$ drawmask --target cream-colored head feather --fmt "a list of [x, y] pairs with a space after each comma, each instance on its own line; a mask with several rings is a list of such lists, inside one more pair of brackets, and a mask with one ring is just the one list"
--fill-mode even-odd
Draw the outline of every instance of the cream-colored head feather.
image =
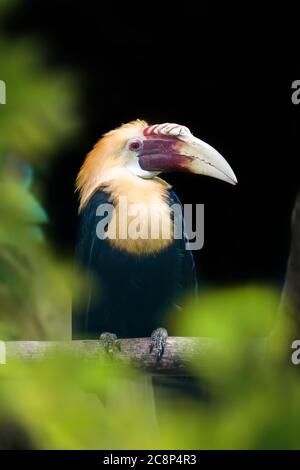
[[107, 133], [97, 142], [92, 150], [88, 154], [80, 170], [76, 180], [76, 189], [80, 194], [80, 210], [85, 206], [90, 198], [96, 190], [107, 184], [107, 182], [113, 178], [117, 178], [120, 173], [126, 164], [127, 160], [127, 153], [124, 148], [129, 139], [139, 136], [143, 136], [143, 131], [149, 125], [144, 121], [139, 119], [123, 125], [120, 127]]

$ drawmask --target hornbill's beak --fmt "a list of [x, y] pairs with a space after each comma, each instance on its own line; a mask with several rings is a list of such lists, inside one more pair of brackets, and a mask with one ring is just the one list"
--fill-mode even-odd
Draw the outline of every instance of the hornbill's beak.
[[145, 139], [139, 157], [139, 163], [142, 169], [153, 172], [162, 172], [183, 171], [210, 176], [220, 179], [235, 185], [237, 182], [236, 176], [227, 161], [211, 146], [192, 135], [188, 128], [174, 124], [161, 124], [147, 127], [144, 131]]

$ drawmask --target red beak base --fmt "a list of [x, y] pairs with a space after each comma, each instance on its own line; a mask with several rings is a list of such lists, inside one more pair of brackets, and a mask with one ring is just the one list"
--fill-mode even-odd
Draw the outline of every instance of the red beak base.
[[188, 171], [188, 167], [193, 157], [191, 157], [180, 154], [180, 141], [173, 137], [157, 136], [151, 136], [151, 138], [144, 140], [142, 150], [139, 157], [139, 164], [143, 170], [154, 172], [165, 172]]

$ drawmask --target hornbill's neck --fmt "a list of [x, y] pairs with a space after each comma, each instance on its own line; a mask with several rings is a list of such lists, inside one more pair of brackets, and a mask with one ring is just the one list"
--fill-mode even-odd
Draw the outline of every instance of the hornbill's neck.
[[[107, 240], [113, 247], [134, 255], [150, 255], [161, 251], [169, 246], [173, 241], [173, 229], [168, 189], [170, 189], [170, 185], [163, 180], [157, 177], [150, 179], [144, 179], [136, 176], [127, 171], [119, 171], [115, 173], [111, 172], [97, 189], [106, 192], [110, 201], [113, 205], [113, 210], [112, 217], [107, 230]], [[130, 231], [132, 228], [141, 235], [136, 238], [133, 237]]]

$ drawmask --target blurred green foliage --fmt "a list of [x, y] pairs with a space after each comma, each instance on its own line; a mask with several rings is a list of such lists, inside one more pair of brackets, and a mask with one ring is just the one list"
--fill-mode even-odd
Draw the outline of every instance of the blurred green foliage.
[[0, 0], [0, 13], [1, 11], [0, 21], [1, 21], [5, 20], [6, 14], [12, 9], [14, 9], [20, 0]]
[[0, 107], [0, 152], [20, 155], [28, 160], [40, 163], [45, 159], [45, 155], [51, 154], [66, 142], [66, 138], [71, 137], [79, 125], [78, 113], [76, 109], [76, 102], [74, 98], [76, 91], [75, 79], [71, 80], [67, 73], [58, 73], [45, 66], [41, 49], [32, 41], [25, 40], [12, 43], [0, 37], [1, 78], [6, 84], [6, 104]]
[[[212, 306], [223, 300], [215, 326], [217, 332], [226, 330], [228, 322], [233, 330], [243, 329], [240, 340], [235, 339], [235, 348], [226, 350], [216, 341], [216, 350], [207, 357], [203, 368], [196, 356], [191, 372], [209, 391], [209, 399], [194, 399], [178, 398], [174, 401], [161, 398], [154, 402], [148, 378], [137, 372], [124, 367], [110, 357], [97, 361], [81, 361], [62, 356], [40, 363], [10, 363], [0, 368], [0, 414], [12, 416], [26, 434], [33, 447], [42, 449], [296, 449], [300, 447], [299, 437], [300, 427], [300, 384], [296, 366], [284, 365], [262, 346], [253, 355], [253, 348], [249, 348], [249, 341], [253, 340], [253, 323], [261, 324], [260, 315], [264, 315], [264, 308], [276, 294], [272, 290], [252, 287], [232, 290], [211, 291], [204, 301]], [[196, 313], [198, 320], [192, 319], [192, 324], [197, 328], [207, 321], [213, 310], [200, 311], [196, 304], [190, 303], [180, 324], [188, 329], [190, 320]], [[247, 306], [249, 290], [256, 299], [255, 308], [252, 312], [253, 322], [240, 314]], [[228, 300], [231, 305], [226, 315], [222, 316], [222, 310]], [[256, 336], [267, 332], [257, 327]], [[276, 307], [272, 313], [276, 315]]]
[[[0, 210], [0, 335], [1, 339], [44, 339], [70, 337], [71, 289], [75, 282], [75, 290], [80, 296], [80, 290], [77, 286], [78, 282], [72, 264], [69, 260], [56, 260], [44, 238], [43, 227], [49, 220], [39, 200], [41, 186], [39, 182], [40, 169], [46, 170], [48, 158], [53, 156], [72, 137], [79, 127], [78, 111], [76, 109], [78, 102], [77, 84], [66, 71], [56, 70], [46, 65], [45, 54], [35, 41], [24, 38], [20, 40], [8, 39], [1, 31], [0, 36], [1, 80], [6, 82], [6, 105], [0, 105], [0, 183], [1, 187]], [[19, 1], [0, 1], [0, 25], [8, 14], [12, 14]]]
[[[198, 302], [189, 301], [180, 316], [172, 316], [172, 322], [179, 335], [206, 336], [215, 340], [215, 347], [203, 362], [196, 357], [190, 371], [208, 391], [209, 398], [167, 400], [162, 396], [155, 402], [148, 378], [108, 358], [94, 362], [79, 361], [61, 355], [41, 363], [13, 362], [0, 366], [0, 448], [32, 447], [38, 449], [292, 449], [300, 448], [300, 400], [299, 379], [296, 366], [288, 366], [285, 360], [289, 352], [289, 327], [284, 320], [270, 347], [265, 347], [260, 339], [269, 336], [275, 326], [279, 300], [278, 293], [271, 287], [252, 285], [203, 292]], [[0, 339], [59, 339], [70, 338], [71, 291], [77, 294], [78, 300], [84, 290], [80, 277], [68, 260], [58, 260], [52, 253], [43, 234], [43, 224], [47, 223], [47, 216], [36, 196], [32, 183], [33, 167], [43, 162], [72, 136], [78, 125], [76, 109], [77, 100], [76, 87], [67, 74], [46, 68], [41, 49], [33, 42], [13, 43], [2, 37], [0, 42], [1, 78], [7, 82], [7, 104], [0, 107], [0, 181], [1, 187], [0, 210]], [[15, 2], [0, 0], [1, 21], [6, 10], [11, 10]]]

